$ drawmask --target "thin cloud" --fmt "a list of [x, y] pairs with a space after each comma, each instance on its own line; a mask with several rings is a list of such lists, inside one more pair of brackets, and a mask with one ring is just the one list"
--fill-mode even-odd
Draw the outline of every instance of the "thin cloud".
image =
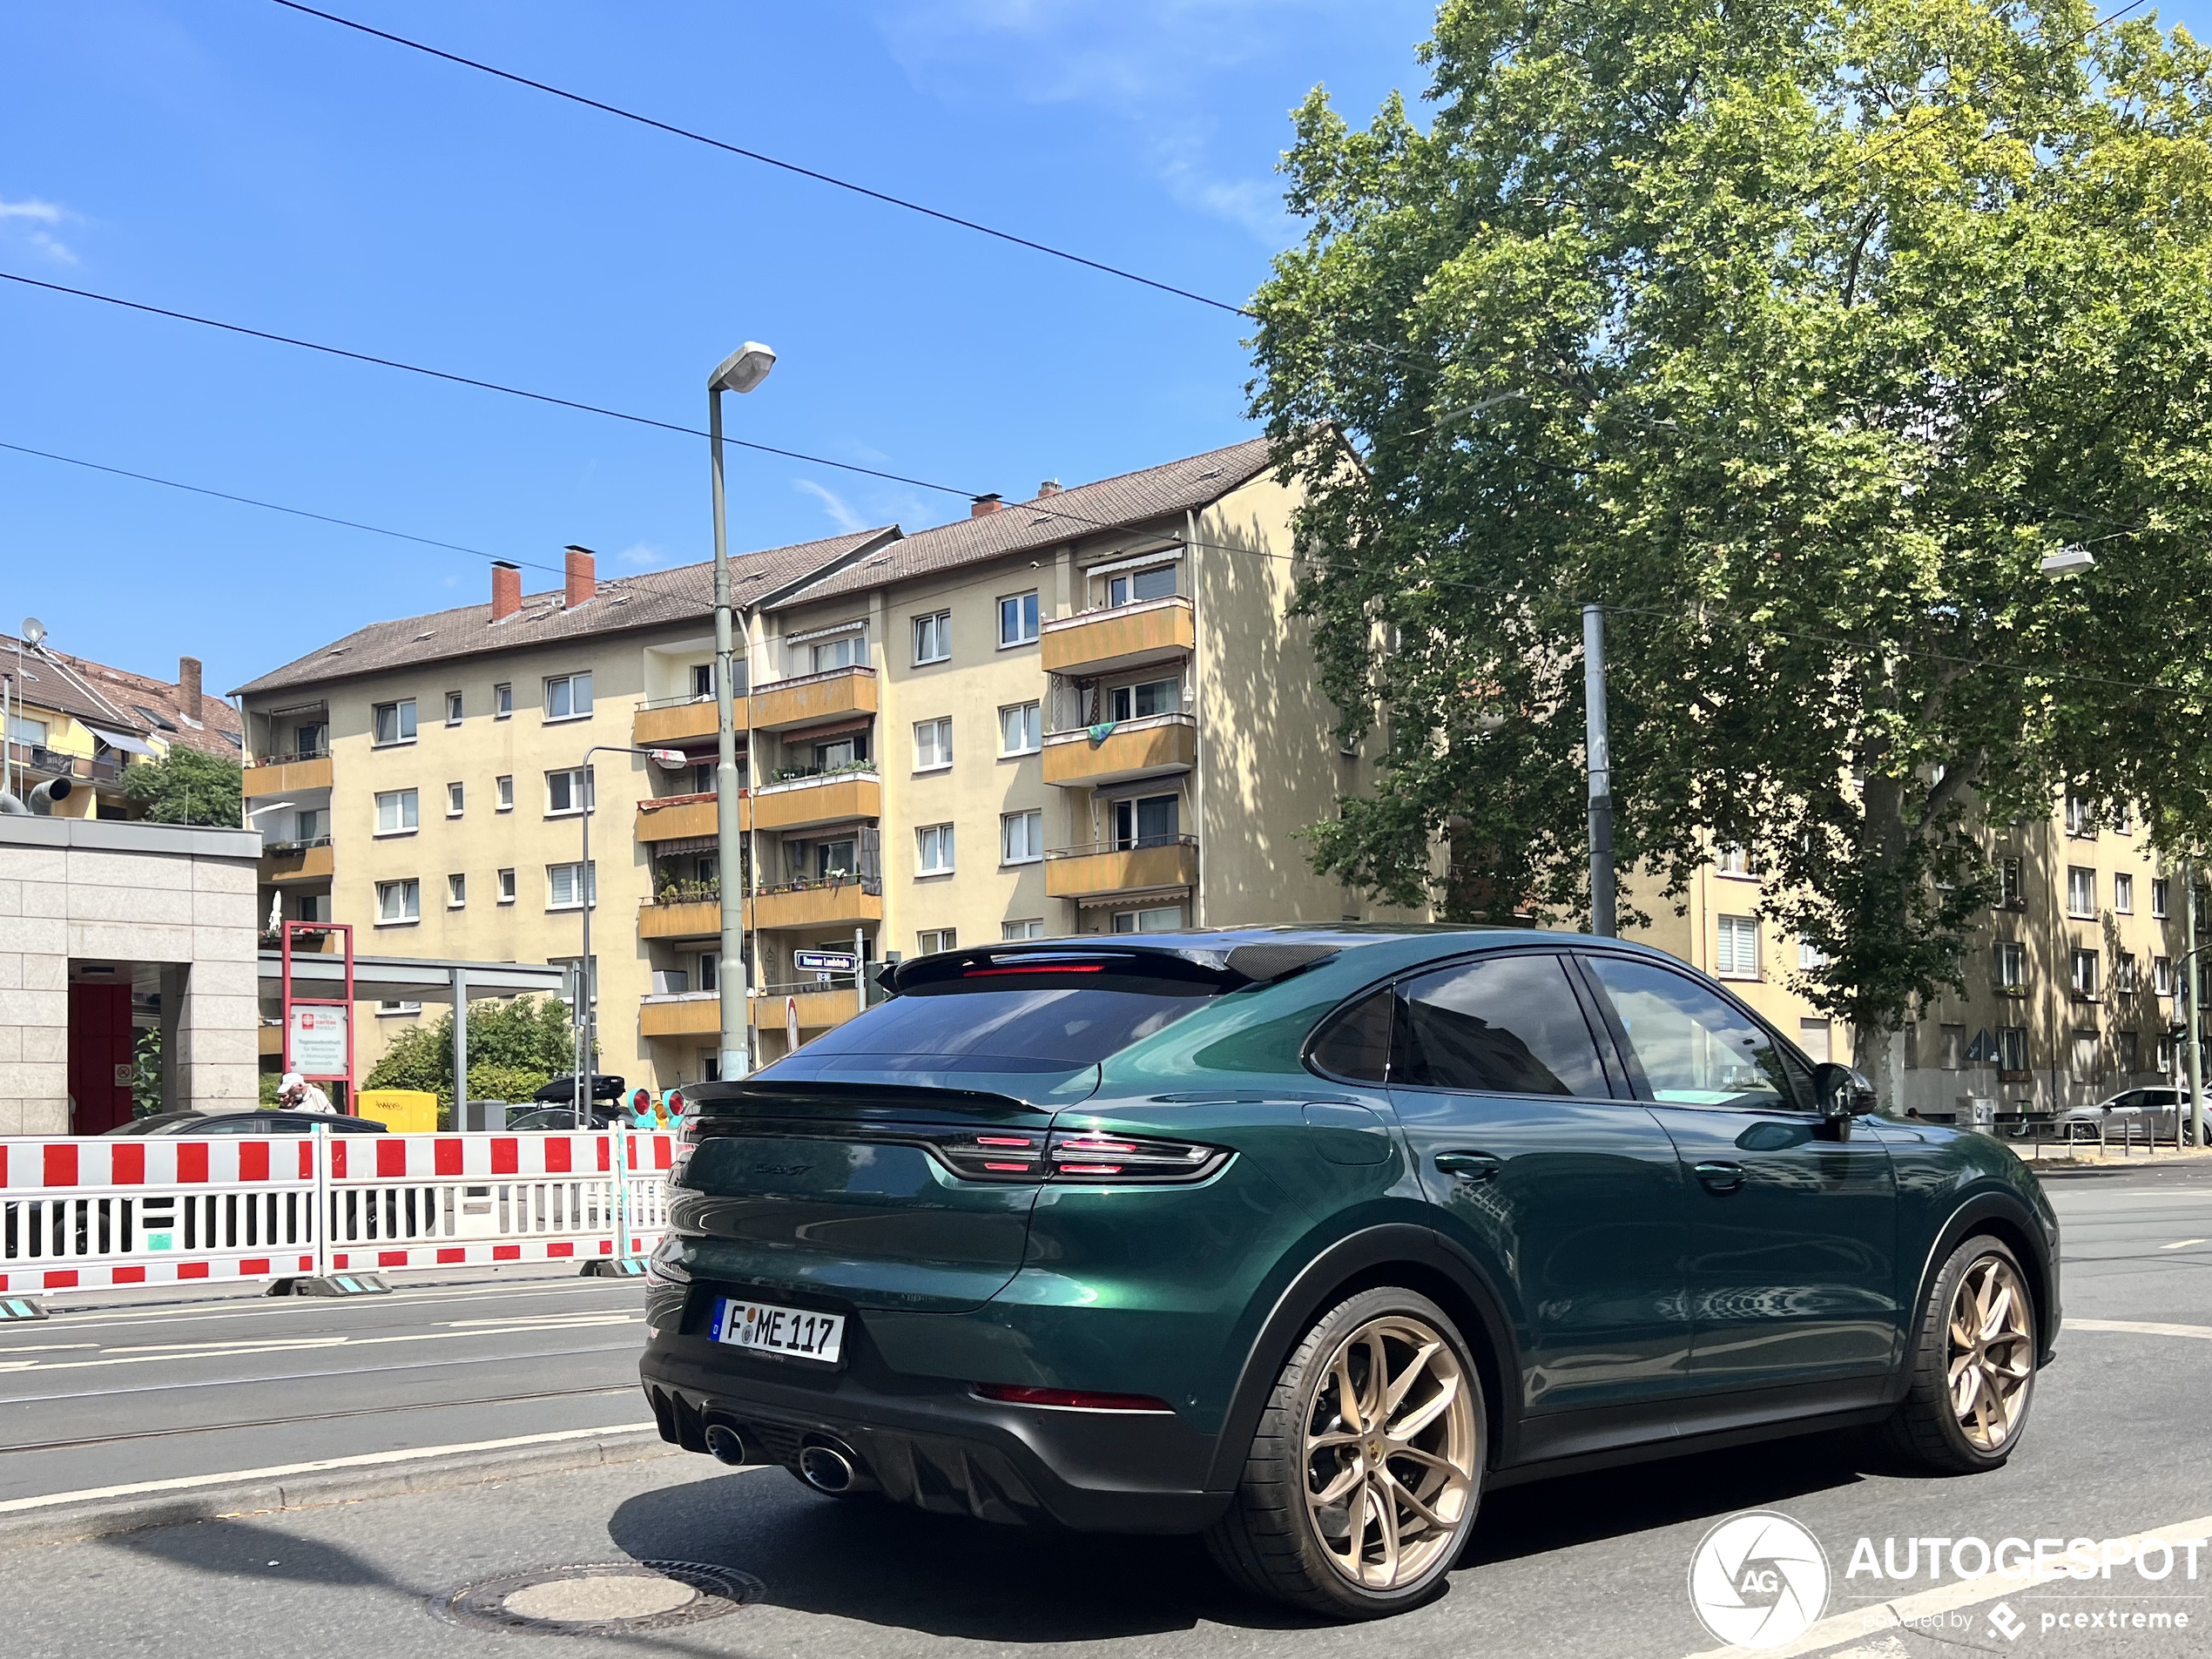
[[841, 531], [849, 532], [869, 528], [867, 521], [837, 494], [814, 481], [802, 478], [792, 481], [795, 488], [818, 499], [833, 524]]
[[14, 202], [0, 197], [0, 225], [9, 221], [20, 221], [30, 227], [25, 237], [30, 245], [60, 263], [78, 264], [77, 254], [46, 227], [57, 226], [77, 216], [56, 204], [36, 198]]
[[646, 570], [658, 568], [665, 563], [665, 556], [660, 550], [641, 542], [623, 550], [617, 555], [617, 562], [626, 567], [637, 570]]

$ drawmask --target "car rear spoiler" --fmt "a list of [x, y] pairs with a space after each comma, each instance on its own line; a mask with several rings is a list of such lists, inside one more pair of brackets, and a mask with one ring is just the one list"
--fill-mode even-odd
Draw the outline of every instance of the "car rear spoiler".
[[1094, 945], [1065, 940], [1020, 945], [982, 946], [916, 958], [885, 968], [879, 981], [894, 995], [971, 981], [1029, 975], [1045, 978], [1097, 973], [1115, 981], [1156, 980], [1225, 992], [1278, 981], [1338, 954], [1340, 945], [1312, 942], [1249, 942], [1219, 949], [1143, 945], [1116, 940]]

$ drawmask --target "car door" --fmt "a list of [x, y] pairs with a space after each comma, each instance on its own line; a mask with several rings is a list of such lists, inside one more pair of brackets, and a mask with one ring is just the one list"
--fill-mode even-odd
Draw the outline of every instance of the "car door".
[[1665, 1401], [1684, 1386], [1690, 1336], [1683, 1299], [1687, 1204], [1674, 1145], [1647, 1107], [1616, 1090], [1579, 988], [1556, 953], [1494, 953], [1401, 981], [1397, 988], [1389, 1091], [1440, 1231], [1483, 1263], [1508, 1297], [1522, 1356], [1521, 1407], [1530, 1415]]
[[1700, 1392], [1885, 1375], [1895, 1365], [1900, 1335], [1897, 1273], [1898, 1205], [1890, 1153], [1877, 1136], [1825, 1123], [1812, 1107], [1810, 1068], [1749, 1014], [1690, 975], [1641, 958], [1593, 952], [1579, 959], [1601, 992], [1635, 1086], [1674, 1142], [1692, 1210], [1686, 1274], [1694, 1338], [1689, 1374]]

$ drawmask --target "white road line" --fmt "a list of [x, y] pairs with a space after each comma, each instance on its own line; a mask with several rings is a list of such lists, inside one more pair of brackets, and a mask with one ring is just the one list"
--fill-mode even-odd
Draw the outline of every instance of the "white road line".
[[570, 1441], [600, 1435], [640, 1432], [656, 1427], [654, 1422], [628, 1423], [420, 1448], [401, 1449], [291, 1464], [0, 1501], [0, 1514], [17, 1513], [86, 1501], [184, 1491], [241, 1480], [273, 1479], [343, 1468], [391, 1465], [448, 1455]]
[[201, 1359], [252, 1357], [290, 1352], [324, 1351], [435, 1340], [577, 1330], [588, 1327], [644, 1324], [643, 1316], [609, 1312], [587, 1320], [565, 1321], [556, 1325], [499, 1325], [489, 1329], [477, 1326], [370, 1337], [320, 1336], [284, 1339], [164, 1345], [151, 1352], [132, 1348], [104, 1359], [50, 1361], [0, 1361], [0, 1374], [20, 1377], [67, 1370], [110, 1367], [160, 1362], [173, 1363]]
[[180, 1323], [282, 1315], [307, 1318], [312, 1312], [341, 1315], [405, 1306], [409, 1308], [485, 1296], [544, 1297], [626, 1290], [635, 1295], [640, 1287], [636, 1280], [564, 1278], [478, 1287], [397, 1287], [389, 1297], [312, 1302], [251, 1296], [206, 1298], [205, 1312], [185, 1312], [177, 1304], [158, 1305], [137, 1312], [106, 1308], [93, 1301], [57, 1298], [49, 1309], [72, 1332], [122, 1325]]
[[2068, 1317], [2064, 1322], [2062, 1330], [2120, 1332], [2209, 1339], [2212, 1339], [2212, 1325], [2079, 1318]]
[[[1910, 1622], [2022, 1593], [2034, 1584], [2067, 1578], [2065, 1567], [2052, 1560], [2040, 1579], [1994, 1572], [1824, 1618], [1792, 1642], [1762, 1651], [1765, 1659], [1784, 1659], [1825, 1651], [1843, 1643], [1905, 1628]], [[2124, 1540], [2136, 1554], [2151, 1541], [2174, 1545], [2186, 1541], [2212, 1538], [2212, 1514], [2134, 1534]], [[1743, 1659], [1745, 1649], [1730, 1646], [1689, 1656], [1687, 1659]]]
[[2177, 1241], [2161, 1246], [2162, 1250], [2170, 1251], [2178, 1250], [2205, 1244], [2209, 1241], [2201, 1237]]

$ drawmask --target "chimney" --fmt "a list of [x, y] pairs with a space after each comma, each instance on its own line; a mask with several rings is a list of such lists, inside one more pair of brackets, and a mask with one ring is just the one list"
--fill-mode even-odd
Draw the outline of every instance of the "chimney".
[[568, 609], [574, 609], [590, 601], [596, 591], [596, 571], [595, 556], [591, 550], [575, 545], [566, 547], [566, 584], [565, 603]]
[[971, 517], [981, 517], [1000, 511], [1003, 505], [1002, 498], [998, 493], [988, 493], [973, 498], [971, 505]]
[[195, 721], [202, 718], [202, 662], [195, 657], [184, 656], [179, 658], [179, 688], [181, 711]]
[[522, 602], [520, 566], [509, 561], [495, 560], [492, 568], [492, 589], [491, 621], [497, 622], [519, 612]]
[[1036, 494], [1039, 499], [1061, 493], [1062, 487], [1057, 479], [1044, 480], [1039, 486]]

